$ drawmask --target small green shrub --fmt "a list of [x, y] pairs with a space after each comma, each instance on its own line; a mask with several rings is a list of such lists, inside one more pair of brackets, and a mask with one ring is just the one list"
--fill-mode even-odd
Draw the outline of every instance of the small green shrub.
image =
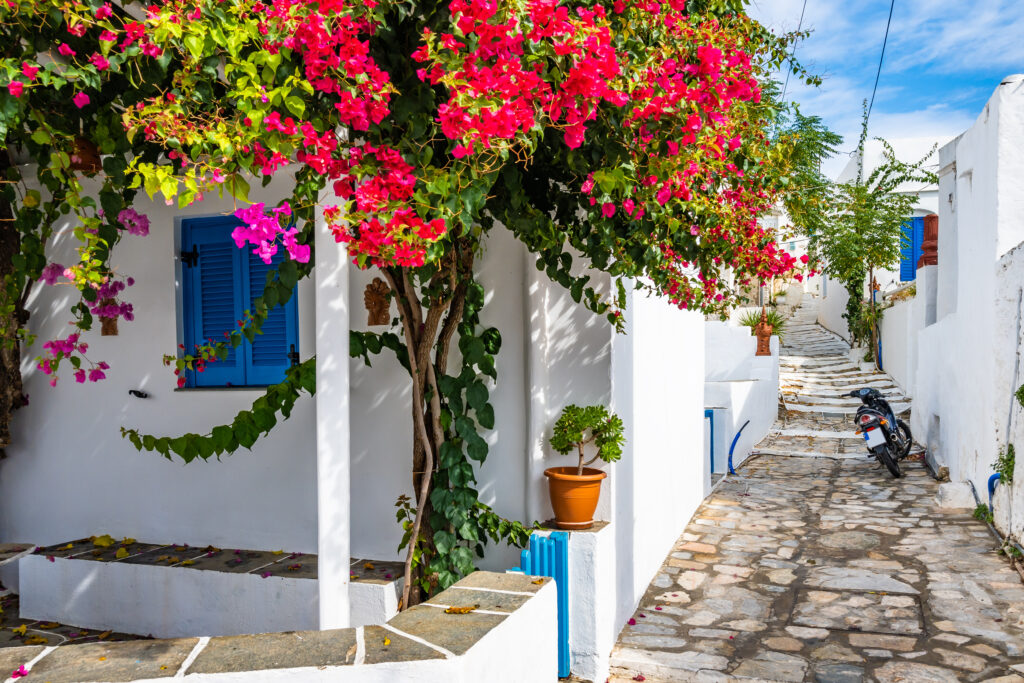
[[[614, 462], [620, 460], [624, 441], [624, 424], [619, 417], [602, 406], [594, 406], [580, 407], [573, 404], [565, 407], [554, 427], [553, 435], [549, 442], [554, 450], [564, 455], [576, 448], [579, 459], [577, 474], [582, 475], [584, 466], [592, 463], [599, 458], [605, 462]], [[597, 454], [590, 460], [584, 463], [584, 446], [592, 442], [597, 446]]]
[[[787, 320], [784, 316], [774, 309], [768, 309], [766, 312], [766, 318], [768, 323], [773, 326], [773, 335], [777, 335], [780, 340], [780, 344], [783, 341]], [[743, 314], [739, 321], [740, 325], [751, 328], [751, 332], [753, 335], [753, 330], [760, 322], [761, 316], [761, 312], [757, 310], [752, 310]]]
[[993, 522], [993, 516], [987, 505], [983, 504], [978, 504], [973, 512], [973, 516], [977, 519], [984, 522], [991, 523]]
[[1024, 385], [1021, 385], [1015, 393], [1016, 398], [1022, 407], [1024, 407]]
[[1000, 454], [997, 460], [993, 465], [995, 471], [1001, 475], [1001, 482], [1005, 484], [1012, 484], [1015, 465], [1015, 449], [1013, 443], [1000, 450]]

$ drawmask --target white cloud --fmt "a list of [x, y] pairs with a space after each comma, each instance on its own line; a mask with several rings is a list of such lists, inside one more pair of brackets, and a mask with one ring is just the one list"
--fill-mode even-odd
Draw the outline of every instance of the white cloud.
[[[983, 0], [967, 3], [949, 3], [932, 0], [900, 0], [896, 5], [869, 134], [892, 139], [907, 137], [948, 138], [959, 134], [972, 124], [985, 101], [1005, 74], [1024, 70], [1024, 15], [1019, 0]], [[787, 98], [799, 102], [805, 114], [819, 114], [833, 130], [844, 136], [843, 152], [852, 151], [859, 134], [863, 99], [871, 96], [889, 8], [885, 0], [808, 0], [803, 28], [813, 31], [810, 37], [797, 46], [796, 58], [802, 65], [825, 79], [820, 88], [811, 88], [791, 78]], [[749, 14], [777, 32], [796, 30], [804, 0], [754, 0]], [[849, 160], [845, 154], [825, 165], [825, 170], [835, 175]]]

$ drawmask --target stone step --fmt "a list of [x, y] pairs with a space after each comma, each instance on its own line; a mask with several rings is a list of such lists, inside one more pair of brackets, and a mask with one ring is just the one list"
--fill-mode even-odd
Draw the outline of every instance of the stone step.
[[[790, 412], [856, 415], [856, 406], [845, 406], [814, 404], [795, 403], [787, 400], [786, 407]], [[891, 403], [890, 405], [896, 414], [899, 415], [910, 410], [910, 405], [907, 403]]]

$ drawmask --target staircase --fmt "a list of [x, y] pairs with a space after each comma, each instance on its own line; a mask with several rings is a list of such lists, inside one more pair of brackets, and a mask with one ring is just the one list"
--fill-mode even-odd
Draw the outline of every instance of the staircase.
[[871, 367], [865, 371], [861, 365], [850, 360], [850, 347], [841, 337], [816, 324], [819, 299], [805, 296], [801, 305], [791, 317], [784, 334], [784, 343], [780, 351], [780, 406], [779, 419], [767, 437], [754, 449], [755, 453], [778, 455], [800, 455], [816, 457], [865, 457], [863, 439], [854, 433], [853, 417], [862, 401], [846, 396], [854, 388], [873, 387], [883, 394], [898, 415], [910, 410], [910, 402], [890, 376]]

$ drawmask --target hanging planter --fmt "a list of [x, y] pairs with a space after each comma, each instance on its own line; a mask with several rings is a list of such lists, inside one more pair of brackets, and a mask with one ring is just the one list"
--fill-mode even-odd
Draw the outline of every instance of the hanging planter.
[[[558, 452], [564, 455], [576, 450], [578, 454], [578, 465], [555, 467], [545, 470], [545, 475], [548, 479], [551, 503], [555, 514], [556, 526], [561, 529], [587, 529], [593, 525], [593, 517], [599, 499], [602, 480], [608, 476], [605, 472], [586, 466], [600, 459], [608, 463], [618, 461], [621, 457], [624, 440], [622, 420], [602, 406], [580, 407], [570, 404], [563, 411], [555, 426], [550, 444]], [[597, 449], [597, 455], [585, 462], [585, 446], [593, 442]]]

